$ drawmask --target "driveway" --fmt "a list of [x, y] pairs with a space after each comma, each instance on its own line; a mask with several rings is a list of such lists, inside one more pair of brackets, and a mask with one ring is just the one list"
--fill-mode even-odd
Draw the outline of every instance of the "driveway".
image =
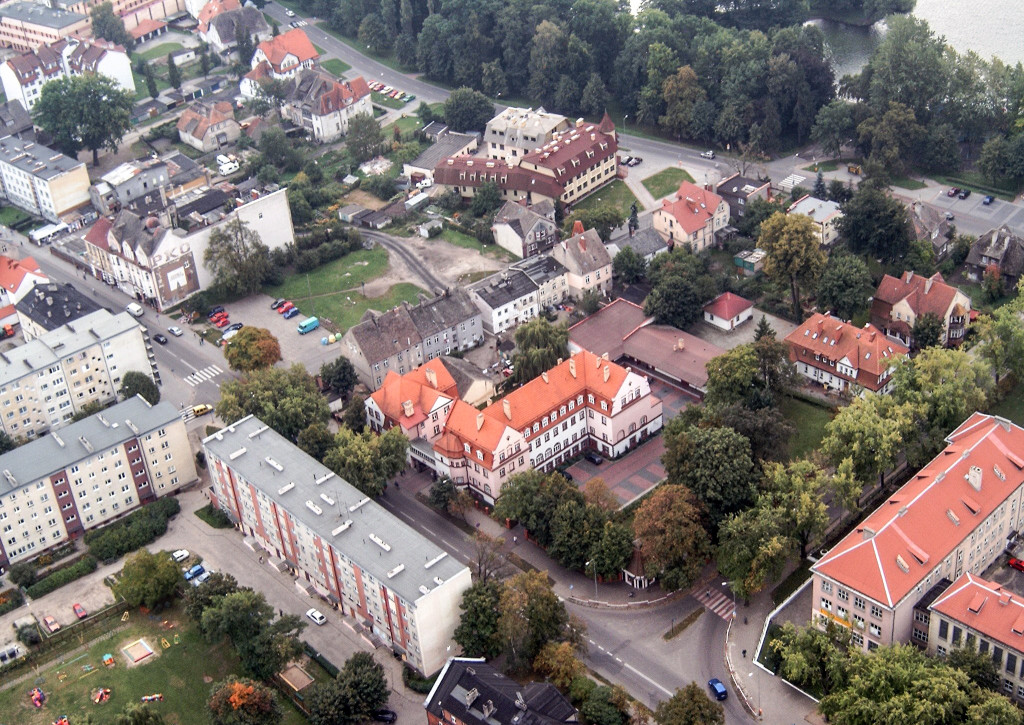
[[781, 341], [791, 332], [796, 329], [796, 325], [784, 319], [754, 308], [753, 317], [732, 331], [727, 332], [702, 321], [695, 323], [686, 331], [701, 339], [724, 349], [729, 350], [741, 345], [753, 342], [756, 330], [762, 315], [766, 318], [776, 334], [776, 338]]

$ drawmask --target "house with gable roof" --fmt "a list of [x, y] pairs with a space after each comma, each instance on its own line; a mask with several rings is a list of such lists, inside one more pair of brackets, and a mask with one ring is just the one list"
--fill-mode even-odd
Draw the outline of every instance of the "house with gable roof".
[[941, 320], [943, 328], [941, 344], [952, 348], [962, 342], [970, 320], [971, 308], [971, 299], [956, 287], [945, 283], [940, 273], [927, 277], [908, 271], [898, 278], [885, 274], [873, 297], [871, 312], [871, 323], [890, 337], [909, 347], [914, 346], [913, 333], [914, 326], [922, 315], [933, 314]]
[[340, 81], [319, 68], [304, 69], [289, 79], [284, 103], [281, 108], [282, 116], [297, 126], [305, 128], [317, 142], [330, 143], [347, 134], [350, 120], [355, 115], [373, 113], [369, 86], [361, 76], [348, 80]]
[[494, 215], [491, 230], [497, 245], [524, 259], [548, 251], [558, 240], [558, 228], [556, 223], [554, 205], [549, 201], [545, 200], [528, 206], [524, 201], [516, 202], [506, 202]]
[[197, 101], [182, 113], [176, 125], [181, 141], [203, 152], [213, 151], [226, 144], [236, 141], [241, 133], [241, 126], [235, 119], [232, 104], [227, 101], [218, 101], [211, 103], [204, 101]]
[[907, 347], [891, 339], [869, 323], [862, 329], [827, 314], [816, 313], [784, 338], [790, 349], [790, 357], [798, 374], [827, 388], [840, 392], [857, 388], [883, 394], [889, 392], [892, 382], [891, 375], [898, 361], [910, 354]]
[[251, 71], [243, 79], [240, 86], [242, 94], [252, 98], [259, 95], [258, 80], [267, 77], [280, 80], [294, 78], [300, 71], [311, 69], [320, 55], [302, 28], [294, 28], [283, 34], [264, 40], [258, 44], [250, 61]]
[[1024, 273], [1024, 237], [1016, 233], [1007, 224], [996, 229], [992, 229], [979, 237], [972, 245], [965, 262], [965, 271], [968, 278], [976, 282], [983, 281], [985, 272], [991, 267], [998, 269], [1004, 290], [1013, 290]]
[[264, 41], [273, 37], [272, 31], [262, 12], [252, 6], [244, 6], [223, 11], [210, 18], [205, 33], [200, 29], [200, 34], [207, 43], [215, 50], [220, 53], [236, 47], [239, 28], [250, 37], [258, 41]]
[[727, 332], [734, 330], [744, 322], [751, 319], [753, 315], [753, 303], [731, 292], [724, 292], [703, 307], [703, 318], [705, 322]]
[[[854, 645], [865, 650], [922, 638], [914, 635], [916, 614], [931, 604], [928, 647], [948, 646], [950, 631], [940, 631], [943, 620], [950, 621], [950, 611], [932, 590], [939, 584], [982, 572], [1003, 553], [1009, 536], [1024, 526], [1024, 429], [1001, 417], [975, 413], [946, 437], [947, 447], [812, 566], [812, 622], [820, 627], [829, 621], [850, 629]], [[998, 601], [985, 606], [1000, 607]]]
[[455, 381], [440, 358], [436, 358], [401, 376], [393, 370], [389, 370], [380, 388], [373, 392], [364, 402], [367, 423], [374, 432], [382, 432], [398, 426], [410, 441], [422, 439], [431, 444], [440, 437], [453, 403], [460, 398]]
[[580, 299], [588, 290], [593, 290], [605, 297], [612, 288], [612, 259], [595, 229], [584, 230], [582, 222], [577, 220], [574, 224], [571, 237], [551, 247], [550, 256], [567, 269], [566, 279], [570, 296]]
[[703, 251], [716, 243], [716, 234], [728, 225], [730, 212], [728, 203], [720, 195], [684, 180], [680, 185], [675, 200], [663, 199], [660, 208], [653, 213], [653, 227], [671, 247], [677, 244], [689, 244], [695, 253]]

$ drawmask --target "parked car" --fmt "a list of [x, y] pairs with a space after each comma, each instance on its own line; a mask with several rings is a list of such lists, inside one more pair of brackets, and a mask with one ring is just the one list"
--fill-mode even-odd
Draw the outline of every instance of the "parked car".
[[293, 306], [291, 309], [290, 309], [283, 315], [284, 319], [290, 319], [300, 314], [301, 314], [299, 308]]
[[209, 319], [214, 322], [229, 317], [229, 312], [223, 311], [211, 315]]
[[280, 298], [276, 298], [272, 303], [270, 307], [273, 310], [277, 310], [281, 305], [285, 303], [286, 300]]
[[215, 326], [219, 328], [223, 328], [230, 324], [229, 318], [226, 316], [224, 316], [215, 321]]
[[225, 311], [223, 306], [217, 305], [210, 309], [207, 313], [207, 317], [211, 318], [217, 314], [221, 313]]
[[184, 572], [184, 577], [187, 582], [197, 577], [205, 571], [204, 567], [201, 564], [197, 564], [192, 567]]
[[294, 308], [294, 304], [290, 301], [286, 301], [281, 305], [277, 308], [278, 314], [284, 314], [290, 309]]
[[962, 200], [963, 199], [967, 199], [971, 194], [971, 189], [962, 189], [958, 194], [958, 198]]
[[213, 572], [212, 570], [205, 570], [193, 579], [192, 582], [194, 586], [198, 586], [209, 579]]
[[55, 633], [61, 629], [61, 625], [57, 622], [53, 616], [48, 615], [43, 617], [43, 624], [46, 629], [51, 633]]
[[944, 216], [947, 221], [953, 221], [955, 218], [954, 214], [951, 212], [947, 211]]
[[417, 98], [414, 94], [407, 94], [404, 99], [405, 102], [411, 102]]
[[232, 324], [227, 327], [225, 331], [227, 332], [240, 330], [245, 324], [238, 322]]
[[290, 9], [285, 8], [285, 13], [287, 17], [295, 17], [295, 12]]
[[391, 710], [385, 709], [379, 709], [373, 713], [373, 719], [377, 722], [392, 724], [396, 722], [397, 718], [397, 713]]
[[619, 164], [629, 166], [632, 159], [632, 157], [630, 156], [625, 156], [620, 159]]
[[991, 205], [995, 199], [996, 198], [992, 195], [986, 195], [983, 199], [982, 201], [983, 205]]
[[1008, 561], [1008, 565], [1016, 570], [1024, 572], [1024, 561], [1016, 558], [1011, 557]]
[[631, 167], [638, 165], [643, 161], [642, 157], [632, 157], [628, 165]]
[[87, 612], [81, 604], [75, 603], [73, 606], [73, 612], [79, 620], [84, 619], [88, 616]]
[[306, 611], [305, 616], [318, 625], [323, 625], [327, 623], [327, 619], [319, 610], [312, 608]]
[[712, 694], [716, 700], [721, 701], [727, 699], [728, 694], [725, 685], [717, 678], [712, 678], [708, 683], [709, 689], [711, 690]]
[[172, 558], [176, 563], [180, 563], [188, 559], [190, 555], [189, 551], [184, 549], [178, 549], [171, 554]]
[[558, 469], [558, 473], [560, 473], [567, 481], [572, 482], [574, 479], [571, 473], [566, 469]]
[[600, 455], [593, 451], [588, 451], [583, 455], [586, 460], [594, 465], [599, 465], [603, 464], [604, 460]]
[[712, 150], [708, 150], [701, 153], [701, 157], [707, 159], [715, 159], [715, 152]]
[[948, 198], [949, 197], [953, 197], [959, 194], [961, 190], [959, 187], [951, 187], [947, 193]]
[[158, 343], [162, 345], [166, 345], [168, 341], [167, 337], [160, 333], [153, 334], [153, 339]]
[[177, 326], [170, 326], [167, 331], [172, 335], [176, 337], [180, 337], [183, 335], [183, 331]]

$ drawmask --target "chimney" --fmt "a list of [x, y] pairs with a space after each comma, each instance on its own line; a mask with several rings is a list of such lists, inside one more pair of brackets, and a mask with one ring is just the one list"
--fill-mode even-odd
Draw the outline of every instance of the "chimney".
[[604, 382], [608, 382], [610, 375], [610, 366], [605, 365], [603, 369], [603, 378]]
[[433, 388], [437, 389], [438, 387], [436, 372], [430, 367], [425, 367], [425, 376], [427, 381]]
[[874, 537], [875, 531], [868, 527], [862, 527], [862, 534], [863, 540], [869, 540]]
[[905, 274], [905, 282], [908, 283], [912, 280], [913, 276], [913, 271], [907, 271]]
[[484, 423], [484, 412], [478, 412], [476, 419], [476, 426], [478, 431], [481, 430]]
[[502, 403], [503, 411], [507, 419], [511, 420], [512, 418], [510, 401], [507, 397], [502, 399]]
[[982, 469], [978, 466], [971, 466], [966, 477], [971, 487], [980, 492], [982, 484]]
[[870, 342], [874, 342], [876, 334], [874, 331], [871, 331], [869, 335], [869, 340]]
[[483, 713], [485, 719], [490, 717], [494, 713], [496, 709], [492, 701], [488, 699], [483, 705], [482, 709]]
[[585, 230], [582, 221], [576, 220], [574, 223], [572, 230], [572, 236], [583, 234]]
[[478, 689], [474, 687], [470, 691], [466, 693], [465, 698], [467, 708], [471, 706], [478, 697], [479, 693]]
[[405, 417], [412, 417], [414, 412], [412, 400], [407, 400], [402, 403], [403, 410]]
[[546, 371], [541, 373], [542, 380], [546, 383], [550, 382], [549, 381], [548, 373]]
[[586, 237], [584, 233], [581, 233], [579, 237], [579, 245], [581, 250], [586, 252]]
[[926, 295], [929, 293], [932, 286], [934, 282], [934, 278], [927, 278], [925, 285], [924, 292]]
[[575, 378], [577, 377], [575, 361], [573, 358], [569, 358], [569, 371], [572, 377]]

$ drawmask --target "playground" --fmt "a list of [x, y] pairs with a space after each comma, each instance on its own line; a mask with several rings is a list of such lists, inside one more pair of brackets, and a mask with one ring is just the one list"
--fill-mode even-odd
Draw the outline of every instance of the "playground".
[[[50, 725], [66, 715], [68, 725], [78, 725], [89, 715], [95, 725], [112, 725], [128, 703], [147, 702], [163, 716], [168, 725], [185, 725], [204, 719], [211, 685], [231, 674], [242, 674], [236, 657], [227, 643], [208, 644], [195, 626], [178, 608], [151, 617], [132, 610], [126, 621], [111, 620], [110, 625], [95, 632], [91, 642], [84, 640], [85, 649], [40, 665], [37, 671], [24, 669], [12, 678], [28, 673], [29, 677], [12, 685], [6, 682], [0, 685], [0, 722], [24, 725]], [[282, 698], [286, 725], [298, 725], [306, 721]]]

